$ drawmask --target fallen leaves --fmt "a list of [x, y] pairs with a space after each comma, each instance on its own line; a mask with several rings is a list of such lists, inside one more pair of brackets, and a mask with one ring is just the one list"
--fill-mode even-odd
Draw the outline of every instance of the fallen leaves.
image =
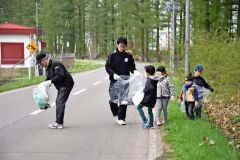
[[[219, 99], [215, 97], [211, 97], [207, 102], [204, 107], [205, 111], [209, 116], [210, 120], [217, 126], [221, 129], [222, 129], [225, 134], [232, 139], [236, 143], [236, 147], [240, 145], [240, 93], [239, 93], [235, 96], [231, 97], [228, 101], [224, 101], [223, 99]], [[202, 142], [213, 143], [215, 142], [211, 142], [205, 138]]]

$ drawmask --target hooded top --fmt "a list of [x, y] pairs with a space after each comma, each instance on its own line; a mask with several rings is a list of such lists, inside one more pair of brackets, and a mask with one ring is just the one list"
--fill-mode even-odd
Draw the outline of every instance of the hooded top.
[[143, 91], [144, 92], [144, 96], [142, 102], [140, 103], [144, 106], [154, 108], [156, 102], [157, 88], [157, 84], [159, 79], [153, 76], [149, 76], [147, 79], [146, 84], [145, 82], [145, 87]]

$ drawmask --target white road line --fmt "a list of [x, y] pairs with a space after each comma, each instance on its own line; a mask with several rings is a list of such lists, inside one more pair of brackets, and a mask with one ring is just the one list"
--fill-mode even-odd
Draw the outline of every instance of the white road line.
[[83, 89], [79, 91], [72, 94], [74, 96], [79, 94], [87, 90], [85, 89]]
[[95, 86], [101, 83], [101, 81], [99, 81], [93, 84]]
[[30, 115], [35, 115], [43, 111], [44, 110], [39, 110], [41, 109], [37, 110], [29, 114]]
[[[44, 110], [38, 109], [40, 110], [37, 110], [29, 114], [30, 115], [37, 115], [37, 114], [42, 112]], [[55, 105], [55, 102], [50, 105], [51, 107]]]

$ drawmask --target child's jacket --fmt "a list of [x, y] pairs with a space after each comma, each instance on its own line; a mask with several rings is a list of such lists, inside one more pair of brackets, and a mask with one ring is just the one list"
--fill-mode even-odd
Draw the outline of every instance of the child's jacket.
[[173, 85], [170, 80], [168, 76], [165, 76], [161, 78], [160, 79], [157, 84], [157, 97], [160, 98], [170, 98], [171, 96], [175, 96], [175, 93]]
[[187, 102], [192, 102], [199, 101], [197, 89], [196, 89], [195, 85], [188, 85], [184, 84], [183, 87], [183, 100]]
[[148, 77], [146, 83], [145, 82], [145, 87], [143, 91], [144, 93], [144, 97], [141, 103], [144, 106], [153, 108], [155, 106], [156, 100], [157, 88], [157, 84], [159, 79], [156, 78], [156, 77], [150, 76], [152, 77]]

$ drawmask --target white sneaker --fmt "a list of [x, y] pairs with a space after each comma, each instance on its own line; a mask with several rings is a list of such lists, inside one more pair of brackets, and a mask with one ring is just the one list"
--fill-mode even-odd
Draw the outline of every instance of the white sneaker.
[[118, 124], [121, 125], [126, 125], [125, 121], [123, 120], [118, 120]]
[[123, 105], [127, 105], [128, 103], [128, 101], [124, 100], [125, 101], [121, 101], [122, 106]]
[[114, 116], [114, 120], [118, 123], [118, 116]]
[[63, 124], [53, 123], [55, 124], [49, 124], [49, 128], [54, 129], [63, 129], [64, 128]]

